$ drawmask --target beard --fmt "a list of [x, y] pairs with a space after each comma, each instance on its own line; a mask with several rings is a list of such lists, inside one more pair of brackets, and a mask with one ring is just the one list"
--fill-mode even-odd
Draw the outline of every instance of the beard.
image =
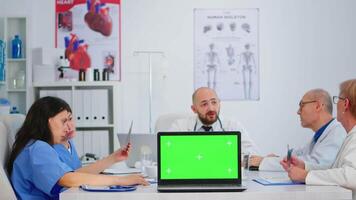
[[218, 117], [218, 113], [214, 111], [210, 111], [205, 114], [198, 113], [198, 116], [201, 122], [205, 125], [211, 125], [217, 121]]

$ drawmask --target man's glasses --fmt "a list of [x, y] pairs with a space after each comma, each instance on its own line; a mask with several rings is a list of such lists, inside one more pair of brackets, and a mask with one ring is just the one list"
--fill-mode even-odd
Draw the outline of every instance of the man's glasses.
[[342, 100], [346, 100], [346, 98], [338, 96], [333, 96], [333, 103], [336, 104], [338, 103], [340, 99]]
[[305, 105], [310, 103], [314, 103], [318, 101], [314, 100], [312, 101], [300, 101], [299, 104], [299, 108], [301, 108]]

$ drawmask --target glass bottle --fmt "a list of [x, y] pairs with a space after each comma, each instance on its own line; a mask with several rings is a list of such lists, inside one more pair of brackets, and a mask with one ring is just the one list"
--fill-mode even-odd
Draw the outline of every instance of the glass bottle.
[[16, 79], [16, 88], [19, 89], [25, 89], [25, 77], [26, 75], [24, 70], [21, 70], [17, 72]]

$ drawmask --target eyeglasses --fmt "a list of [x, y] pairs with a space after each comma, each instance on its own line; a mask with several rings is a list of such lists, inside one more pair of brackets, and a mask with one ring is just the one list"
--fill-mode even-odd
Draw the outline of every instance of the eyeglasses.
[[299, 107], [300, 109], [305, 105], [310, 103], [314, 103], [318, 101], [315, 100], [311, 100], [313, 101], [300, 101], [299, 103]]
[[336, 104], [339, 102], [339, 99], [343, 100], [347, 100], [345, 99], [347, 98], [338, 96], [333, 96], [333, 103]]

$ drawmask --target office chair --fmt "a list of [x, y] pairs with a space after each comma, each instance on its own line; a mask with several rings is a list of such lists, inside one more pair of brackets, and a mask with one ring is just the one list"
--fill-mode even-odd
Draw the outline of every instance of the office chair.
[[178, 120], [179, 119], [186, 118], [192, 115], [193, 114], [181, 113], [167, 113], [169, 114], [164, 114], [159, 116], [156, 121], [155, 126], [155, 133], [157, 133], [161, 131], [169, 131], [174, 121]]

